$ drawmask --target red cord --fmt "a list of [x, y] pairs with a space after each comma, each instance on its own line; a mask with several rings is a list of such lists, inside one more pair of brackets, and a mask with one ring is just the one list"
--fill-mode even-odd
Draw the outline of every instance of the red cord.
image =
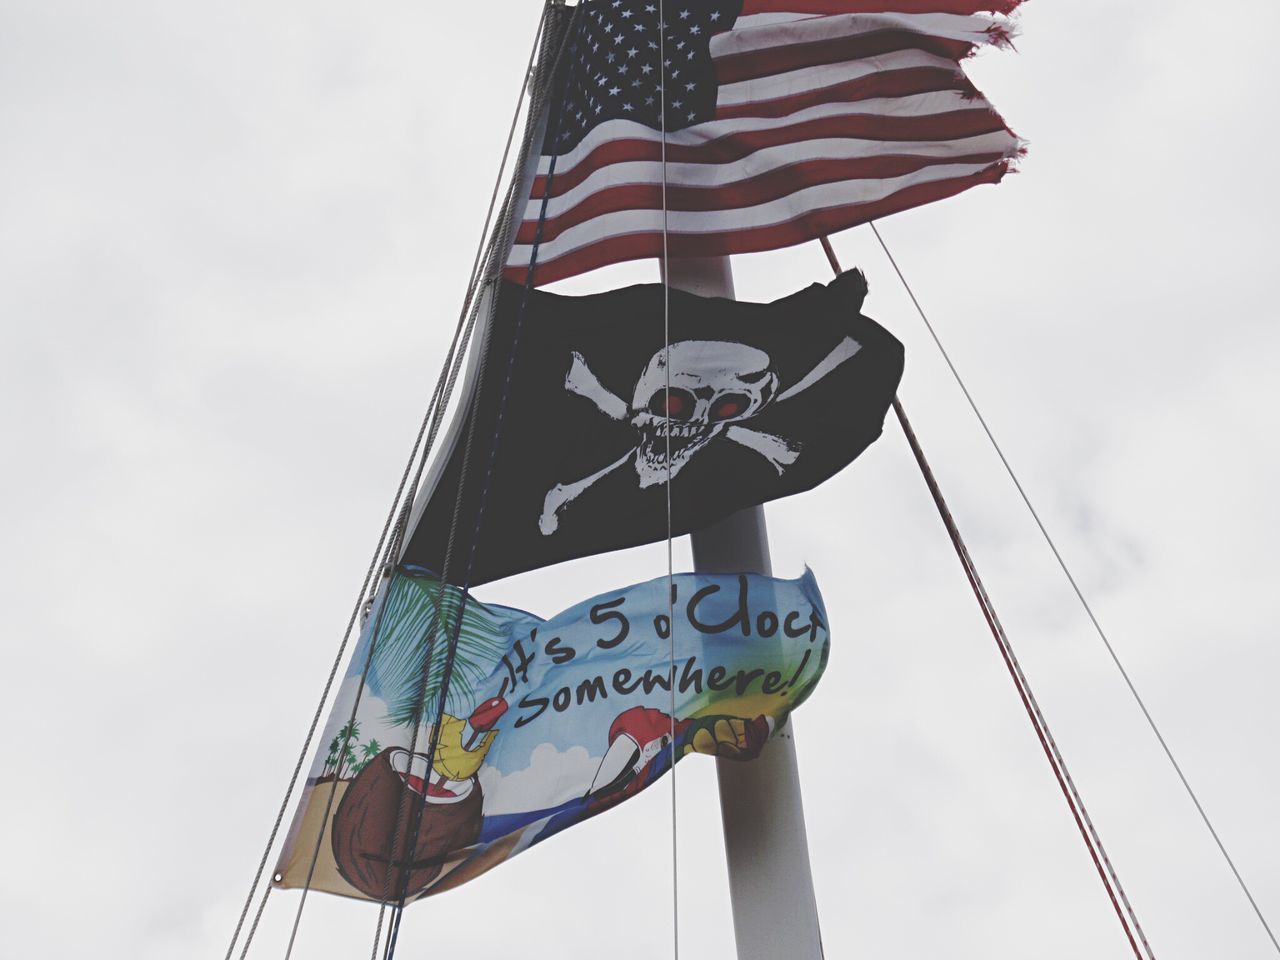
[[1050, 734], [1033, 706], [1029, 687], [1017, 669], [1006, 636], [955, 523], [900, 402], [895, 398], [893, 407], [971, 586], [1042, 747], [1105, 889], [1137, 960], [1143, 960], [1136, 940], [1103, 865], [1100, 854], [1086, 828], [1074, 797], [1068, 787], [1064, 770], [1050, 746]]
[[[894, 398], [893, 408], [986, 621], [1083, 840], [1136, 958], [1144, 960], [1133, 931], [1120, 902], [1128, 902], [1112, 869], [1110, 878], [1103, 862], [1111, 866], [1099, 839], [1086, 826], [1089, 817], [1081, 799], [1071, 788], [1069, 774], [1027, 682], [1018, 666], [1012, 648], [916, 436], [899, 400]], [[823, 236], [819, 240], [836, 276], [843, 271], [827, 237]], [[1133, 924], [1146, 950], [1148, 960], [1155, 960], [1150, 946], [1134, 918]]]

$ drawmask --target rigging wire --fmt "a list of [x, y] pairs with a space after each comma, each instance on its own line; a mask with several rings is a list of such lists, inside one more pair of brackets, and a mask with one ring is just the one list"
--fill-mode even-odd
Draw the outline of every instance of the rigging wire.
[[[1142, 960], [1135, 937], [1140, 941], [1148, 960], [1155, 960], [1152, 950], [1070, 773], [981, 579], [899, 399], [894, 398], [893, 408], [981, 609], [1070, 810], [1136, 957]], [[824, 235], [820, 241], [834, 272], [839, 275], [841, 268], [829, 240]]]
[[[397, 804], [397, 816], [386, 858], [388, 866], [381, 897], [379, 901], [379, 918], [371, 953], [371, 957], [376, 958], [386, 907], [391, 895], [391, 872], [394, 866], [394, 852], [398, 849], [404, 812], [402, 798]], [[459, 363], [451, 371], [446, 390], [451, 395], [461, 363], [461, 357], [465, 356], [480, 308], [478, 303], [465, 333], [459, 355]], [[427, 629], [429, 636], [424, 657], [424, 671], [429, 671], [438, 623], [439, 596], [436, 615], [429, 623]], [[389, 552], [393, 555], [398, 555], [412, 501], [406, 501], [397, 532], [397, 538]], [[505, 236], [511, 215], [506, 211], [494, 236]], [[413, 489], [418, 489], [426, 464], [425, 457], [419, 464], [413, 483]], [[416, 749], [418, 730], [416, 724], [408, 751], [411, 757]], [[394, 928], [399, 918], [399, 909], [393, 906], [392, 923]], [[449, 566], [452, 547], [451, 543], [445, 558], [445, 567]], [[491, 265], [493, 253], [485, 262]], [[438, 420], [433, 426], [433, 432], [439, 425]], [[387, 949], [391, 949], [390, 938]], [[523, 148], [520, 157], [524, 156]]]
[[[415, 698], [419, 718], [425, 706], [426, 687], [429, 677], [439, 623], [439, 617], [446, 579], [452, 563], [453, 535], [456, 528], [457, 501], [455, 514], [445, 555], [441, 581], [437, 596], [436, 610], [427, 626], [427, 644], [423, 660], [422, 693]], [[501, 259], [506, 246], [496, 238], [509, 237], [516, 193], [520, 184], [517, 178], [512, 183], [505, 201], [503, 215], [491, 239], [488, 257], [485, 262], [486, 284], [492, 283], [494, 272], [501, 269]], [[404, 810], [403, 802], [398, 802], [396, 823], [387, 850], [388, 867], [379, 904], [381, 914], [391, 898], [391, 872], [394, 865], [394, 853], [399, 847]], [[394, 936], [398, 935], [398, 928], [403, 902], [392, 906], [392, 919], [385, 957], [394, 953]], [[519, 150], [516, 168], [523, 170], [529, 146], [526, 141]], [[480, 311], [478, 302], [462, 350], [464, 355]], [[410, 756], [416, 751], [418, 728], [416, 724], [409, 746]], [[425, 464], [424, 460], [420, 465], [414, 482], [415, 490], [420, 482]], [[402, 535], [408, 521], [408, 504], [399, 530]], [[479, 348], [482, 356], [487, 349], [487, 329], [485, 337]], [[372, 953], [377, 954], [376, 937]], [[378, 932], [382, 931], [380, 918]], [[458, 374], [455, 367], [453, 378]], [[453, 387], [452, 379], [449, 388]]]
[[1062, 572], [1165, 755], [1274, 948], [1280, 955], [1280, 943], [1186, 776], [1095, 613], [1036, 509], [928, 317], [873, 221], [869, 226], [898, 277], [992, 447]]
[[269, 897], [272, 890], [272, 885], [268, 884], [264, 887], [262, 896], [250, 927], [246, 935], [245, 941], [240, 956], [240, 960], [245, 960], [249, 949], [265, 909]]
[[336, 798], [351, 739], [354, 733], [358, 711], [381, 632], [381, 624], [387, 608], [385, 601], [378, 611], [370, 637], [370, 644], [348, 720], [342, 729], [342, 739], [337, 755], [332, 783], [320, 821], [321, 827], [316, 834], [316, 838], [303, 888], [295, 913], [285, 954], [285, 960], [291, 957], [307, 898], [310, 891], [322, 846], [326, 836], [324, 827], [328, 825]]
[[676, 714], [674, 586], [672, 503], [670, 326], [670, 270], [668, 236], [668, 193], [666, 102], [665, 82], [667, 71], [665, 49], [667, 26], [665, 21], [664, 0], [658, 0], [660, 129], [661, 133], [661, 158], [662, 244], [661, 277], [662, 282], [665, 389], [664, 398], [666, 542], [667, 582], [669, 684], [670, 702], [669, 720], [672, 889], [673, 960], [679, 960], [679, 909], [678, 834]]
[[[450, 687], [489, 490], [489, 486], [509, 396], [509, 389], [532, 285], [555, 174], [556, 156], [553, 152], [543, 189], [543, 196], [522, 297], [516, 319], [497, 415], [489, 441], [485, 468], [462, 581], [457, 593], [457, 607], [444, 656], [438, 699], [426, 753], [430, 766], [439, 747], [439, 735]], [[479, 414], [478, 401], [485, 380], [490, 353], [489, 344], [493, 326], [490, 322], [485, 328], [478, 356], [479, 360], [460, 475], [440, 583], [439, 600], [436, 605], [417, 698], [417, 716], [425, 710], [438, 623], [451, 569], [464, 492], [470, 469]], [[384, 957], [393, 960], [412, 872], [412, 865], [406, 862], [393, 912]], [[559, 48], [546, 75], [552, 84], [573, 29], [582, 30], [581, 5], [575, 7], [571, 22], [560, 37]], [[415, 849], [426, 806], [425, 797], [412, 815], [414, 823], [404, 849]], [[554, 111], [555, 123], [548, 125], [547, 134], [554, 143], [563, 114], [563, 96], [548, 105]], [[392, 869], [395, 852], [399, 850], [399, 829], [403, 814], [399, 812], [388, 862], [388, 878]], [[501, 269], [501, 258], [505, 257], [505, 245], [498, 245], [499, 252], [491, 264]], [[415, 750], [420, 721], [415, 724], [409, 753]], [[532, 101], [531, 117], [539, 113], [543, 104]], [[513, 190], [512, 199], [520, 201]]]
[[[254, 894], [261, 880], [322, 715], [360, 610], [366, 605], [366, 592], [371, 594], [375, 581], [374, 574], [389, 553], [388, 536], [394, 522], [396, 527], [393, 542], [398, 544], [412, 499], [404, 494], [414, 462], [421, 458], [412, 489], [416, 489], [455, 383], [474, 322], [467, 323], [482, 254], [486, 247], [486, 232], [490, 223], [525, 92], [528, 87], [539, 40], [545, 26], [550, 0], [543, 11], [509, 131], [473, 265], [467, 293], [452, 341], [398, 485], [376, 546], [302, 746], [228, 946], [224, 960], [230, 960], [243, 929]], [[272, 887], [268, 884], [246, 937], [241, 956], [246, 957]]]
[[[493, 212], [493, 206], [498, 192], [524, 95], [529, 85], [533, 62], [539, 48], [547, 13], [545, 6], [535, 37], [535, 42], [512, 121], [481, 237], [481, 244], [473, 261], [472, 276], [464, 303], [465, 326], [455, 336], [436, 386], [428, 442], [420, 459], [410, 490], [417, 490], [469, 345], [479, 311], [479, 305], [474, 296], [482, 255], [488, 250], [484, 263], [491, 268], [494, 260], [493, 249], [499, 238], [507, 236], [510, 219], [510, 202], [515, 186], [509, 192], [499, 226], [492, 235], [486, 236]], [[323, 825], [327, 823], [336, 795], [336, 785], [328, 799], [300, 900], [296, 912], [285, 955], [285, 960], [291, 957], [303, 912], [314, 875], [324, 835]], [[403, 500], [392, 538], [388, 544], [383, 559], [384, 574], [389, 575], [403, 540], [413, 502], [412, 495]], [[376, 622], [373, 637], [339, 755], [339, 771], [335, 771], [335, 785], [353, 729], [356, 714], [376, 645], [379, 630]], [[417, 730], [416, 726], [409, 750], [411, 756], [416, 748]], [[428, 644], [426, 659], [430, 661], [433, 636]], [[388, 853], [388, 879], [392, 866], [392, 857]], [[366, 604], [373, 604], [373, 591]], [[395, 836], [398, 840], [399, 818]], [[526, 154], [522, 146], [521, 159]], [[380, 904], [380, 908], [385, 905], [385, 898]]]
[[370, 960], [377, 960], [377, 956], [382, 934], [386, 909], [386, 903], [384, 902], [379, 904], [379, 908], [373, 943], [370, 956]]
[[[471, 340], [481, 305], [474, 301], [475, 282], [480, 265], [481, 254], [488, 248], [489, 256], [485, 258], [485, 265], [492, 269], [494, 238], [508, 235], [511, 217], [510, 208], [510, 192], [504, 203], [504, 213], [487, 246], [478, 250], [473, 266], [472, 287], [467, 291], [464, 307], [474, 306], [468, 318], [460, 340], [456, 337], [446, 361], [447, 380], [443, 369], [435, 390], [439, 396], [443, 385], [443, 402], [437, 404], [426, 446], [409, 489], [416, 491], [419, 487], [433, 445]], [[384, 571], [389, 573], [393, 565], [393, 557], [398, 556], [414, 501], [412, 497], [404, 499], [392, 541], [388, 545], [384, 558]], [[297, 912], [286, 955], [286, 960], [291, 956], [298, 925], [311, 883], [324, 834], [322, 829], [318, 835], [302, 896]], [[345, 757], [346, 744], [350, 738], [356, 714], [376, 645], [379, 631], [375, 624], [370, 651], [362, 674], [355, 703], [348, 723], [346, 736], [339, 757]], [[379, 935], [381, 930], [381, 914], [390, 895], [389, 888], [384, 887], [384, 896], [380, 903]], [[334, 794], [331, 793], [322, 822], [326, 824], [334, 801]], [[415, 750], [417, 733], [416, 729], [410, 744], [410, 755]], [[499, 173], [499, 182], [508, 155], [505, 150]], [[485, 226], [486, 232], [493, 212], [491, 208], [486, 217]], [[373, 605], [375, 593], [371, 591], [366, 607]], [[429, 640], [426, 657], [429, 662], [432, 642]], [[496, 199], [498, 186], [496, 183], [490, 204]], [[399, 837], [398, 831], [393, 839], [393, 849]], [[522, 161], [525, 153], [523, 146], [519, 155]], [[519, 115], [519, 103], [512, 127]], [[390, 868], [390, 851], [388, 857], [388, 872]], [[429, 629], [434, 630], [436, 624], [432, 623]], [[539, 36], [543, 26], [539, 23]], [[399, 831], [399, 820], [395, 829]], [[378, 949], [375, 941], [374, 952]]]
[[260, 882], [306, 758], [308, 754], [338, 670], [343, 662], [353, 627], [363, 605], [366, 592], [372, 582], [407, 482], [431, 417], [432, 409], [430, 405], [420, 427], [372, 558], [363, 581], [309, 727], [285, 793], [256, 870], [226, 953], [226, 960], [230, 960], [238, 941], [254, 895]]
[[895, 398], [893, 408], [906, 437], [983, 613], [1054, 773], [1136, 958], [1142, 960], [1134, 934], [1141, 940], [1149, 960], [1155, 959], [1130, 907], [1128, 920], [1116, 895], [1128, 906], [1128, 901], [1095, 831], [1085, 825], [1088, 815], [1044, 720], [1033, 694], [1022, 673], [1009, 641], [942, 495], [900, 401]]

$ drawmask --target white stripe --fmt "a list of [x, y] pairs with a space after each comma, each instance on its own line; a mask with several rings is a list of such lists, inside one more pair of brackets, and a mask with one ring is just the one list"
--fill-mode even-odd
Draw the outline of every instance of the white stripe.
[[[899, 178], [849, 181], [808, 187], [783, 198], [751, 207], [711, 211], [667, 211], [668, 234], [730, 234], [786, 223], [815, 210], [878, 201], [911, 186], [960, 178], [981, 172], [988, 164], [952, 164], [926, 168]], [[660, 233], [663, 228], [663, 210], [624, 210], [605, 215], [568, 229], [552, 241], [543, 242], [539, 248], [539, 261], [547, 262], [606, 238], [642, 233]], [[508, 265], [521, 266], [528, 264], [532, 249], [532, 244], [518, 244], [513, 249]]]
[[[673, 146], [697, 147], [725, 135], [780, 128], [807, 121], [827, 117], [855, 115], [909, 117], [956, 111], [990, 109], [990, 104], [983, 98], [967, 98], [957, 91], [941, 91], [898, 98], [879, 98], [849, 103], [834, 102], [815, 105], [781, 117], [743, 117], [711, 121], [669, 134], [667, 138], [668, 151]], [[635, 121], [615, 119], [598, 124], [574, 150], [556, 159], [556, 174], [567, 173], [599, 146], [615, 140], [640, 140], [659, 143], [662, 133]], [[545, 176], [550, 170], [551, 157], [543, 155], [539, 160], [538, 173]]]
[[852, 36], [889, 29], [905, 30], [915, 33], [981, 45], [991, 43], [991, 36], [985, 31], [999, 21], [991, 17], [936, 13], [926, 14], [877, 14], [855, 13], [815, 17], [745, 29], [736, 29], [712, 36], [709, 46], [712, 57], [716, 59], [759, 50]]
[[824, 16], [824, 14], [785, 12], [770, 12], [741, 16], [735, 21], [730, 31], [790, 22]]
[[[824, 159], [851, 160], [898, 155], [929, 158], [944, 158], [983, 153], [1001, 153], [1011, 157], [1018, 148], [1018, 140], [1006, 130], [968, 138], [934, 141], [880, 141], [845, 138], [813, 139], [783, 144], [763, 149], [734, 162], [719, 164], [667, 162], [667, 182], [670, 187], [716, 188], [726, 186], [804, 161]], [[662, 162], [658, 160], [609, 164], [594, 172], [583, 182], [561, 196], [553, 197], [547, 204], [547, 219], [554, 219], [598, 192], [621, 186], [662, 183]], [[530, 204], [525, 213], [526, 222], [537, 222], [543, 205], [539, 200]]]
[[945, 69], [961, 76], [962, 72], [955, 60], [918, 50], [901, 50], [876, 57], [810, 67], [721, 86], [718, 91], [717, 105], [721, 107], [774, 100], [800, 93], [820, 89], [878, 73], [922, 67]]

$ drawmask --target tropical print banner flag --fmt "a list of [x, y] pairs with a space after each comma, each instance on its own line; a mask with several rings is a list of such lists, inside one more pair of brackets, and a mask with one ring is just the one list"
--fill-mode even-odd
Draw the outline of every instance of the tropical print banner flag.
[[683, 0], [663, 6], [647, 0], [581, 0], [574, 15], [535, 181], [507, 265], [506, 277], [522, 282], [534, 260], [534, 283], [542, 285], [605, 265], [645, 257], [706, 257], [767, 250], [795, 244], [1001, 180], [1024, 145], [966, 76], [960, 63], [978, 48], [1008, 46], [1014, 29], [1007, 17], [1022, 0]]
[[[811, 489], [840, 471], [879, 436], [903, 370], [903, 345], [860, 311], [867, 289], [861, 272], [851, 271], [825, 285], [817, 284], [768, 305], [702, 297], [650, 283], [583, 297], [552, 295], [503, 284], [493, 322], [486, 376], [474, 409], [474, 449], [467, 455], [463, 417], [425, 486], [403, 559], [439, 571], [448, 582], [475, 585], [556, 562], [664, 539], [689, 533], [740, 509]], [[664, 337], [664, 298], [668, 296], [670, 344]]]
[[371, 900], [413, 899], [455, 887], [573, 824], [605, 811], [645, 788], [690, 752], [750, 760], [816, 686], [828, 660], [829, 636], [823, 600], [810, 571], [794, 581], [751, 575], [677, 574], [591, 598], [550, 619], [467, 598], [433, 757], [428, 751], [445, 671], [446, 647], [463, 594], [419, 567], [395, 570], [367, 622], [333, 708], [276, 871], [277, 885], [315, 889]]

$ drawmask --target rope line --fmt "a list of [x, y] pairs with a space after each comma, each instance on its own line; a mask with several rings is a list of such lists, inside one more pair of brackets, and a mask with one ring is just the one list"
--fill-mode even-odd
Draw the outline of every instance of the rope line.
[[264, 912], [269, 897], [272, 890], [272, 885], [268, 884], [263, 887], [263, 893], [256, 911], [251, 925], [246, 935], [245, 941], [240, 956], [240, 960], [245, 960], [252, 941]]
[[[435, 654], [445, 590], [452, 568], [463, 486], [460, 479], [444, 557], [435, 610], [426, 628], [426, 643], [419, 689], [415, 697], [417, 722], [409, 745], [410, 756], [416, 752], [419, 728]], [[521, 177], [513, 176], [498, 226], [493, 233], [485, 268], [485, 284], [495, 284], [502, 268], [515, 211], [522, 199], [516, 195], [521, 185]], [[386, 853], [387, 865], [379, 911], [385, 908], [392, 897], [391, 883], [394, 855], [399, 849], [405, 812], [406, 797], [402, 795], [397, 804], [395, 824]], [[401, 895], [393, 905], [384, 958], [393, 956], [398, 937], [405, 897]], [[490, 327], [486, 322], [482, 343], [478, 347], [480, 360], [474, 396], [478, 396], [483, 385], [487, 362]], [[536, 86], [532, 58], [526, 75], [534, 86], [530, 100], [529, 122], [534, 125], [542, 107], [540, 88]], [[474, 435], [474, 416], [465, 441], [462, 480], [470, 473], [470, 453]], [[535, 46], [539, 63], [544, 63], [551, 43], [548, 30], [543, 32], [540, 46]], [[515, 168], [522, 171], [528, 159], [531, 137], [526, 137], [521, 146]], [[418, 810], [411, 845], [416, 845], [423, 811]], [[406, 893], [411, 871], [405, 870], [400, 892]], [[436, 744], [431, 744], [427, 755], [434, 757]], [[442, 704], [447, 698], [447, 684], [442, 689]], [[490, 300], [490, 318], [496, 301]], [[550, 4], [544, 10], [544, 24]]]
[[[465, 299], [463, 316], [468, 319], [461, 330], [455, 334], [446, 359], [446, 366], [437, 382], [427, 447], [420, 459], [411, 489], [417, 491], [427, 463], [428, 455], [436, 437], [467, 351], [478, 314], [478, 304], [474, 297], [481, 258], [487, 248], [490, 252], [484, 263], [492, 269], [494, 258], [494, 247], [503, 248], [500, 237], [510, 222], [510, 191], [499, 228], [485, 238], [493, 212], [492, 205], [496, 198], [525, 93], [528, 88], [533, 63], [540, 46], [548, 8], [544, 6], [527, 69], [499, 170], [498, 181], [491, 195], [491, 205], [485, 219], [485, 230], [482, 234], [481, 244], [473, 261], [471, 282]], [[413, 497], [403, 499], [393, 536], [384, 554], [384, 573], [389, 577], [395, 556], [399, 553], [413, 504]], [[286, 951], [285, 960], [291, 957], [304, 908], [313, 878], [324, 835], [323, 825], [314, 849]], [[339, 760], [339, 769], [345, 756], [345, 747], [351, 736], [354, 721], [378, 638], [379, 624], [375, 624], [373, 638], [363, 671]], [[432, 633], [428, 641], [423, 677], [424, 685], [429, 677], [436, 624], [434, 619], [428, 628]], [[336, 785], [328, 799], [322, 824], [326, 826], [336, 795]], [[392, 842], [392, 850], [396, 849], [403, 810], [400, 806]], [[389, 895], [389, 884], [394, 859], [389, 849], [387, 879], [384, 885], [384, 895]], [[418, 727], [416, 723], [409, 751], [411, 757], [416, 749]], [[374, 597], [372, 590], [367, 604], [372, 604]], [[405, 871], [406, 885], [410, 871]], [[379, 905], [385, 907], [385, 898]]]
[[386, 909], [386, 903], [380, 903], [379, 908], [374, 938], [370, 956], [370, 960], [377, 960], [378, 949], [380, 944]]
[[[1148, 960], [1154, 960], [1153, 952], [1070, 773], [977, 570], [900, 401], [895, 397], [893, 408], [991, 632], [1088, 851], [1137, 960], [1143, 960], [1136, 941], [1140, 941]], [[839, 275], [841, 268], [828, 239], [824, 236], [820, 241], [834, 272]]]
[[[447, 574], [451, 570], [459, 500], [455, 500], [455, 509], [445, 554], [435, 610], [424, 631], [426, 642], [421, 676], [422, 688], [416, 698], [418, 719], [408, 747], [411, 757], [416, 751], [421, 713], [425, 707], [426, 685], [429, 679], [438, 631]], [[513, 181], [504, 204], [504, 213], [491, 238], [489, 252], [485, 262], [486, 284], [495, 282], [495, 272], [501, 270], [501, 257], [505, 246], [498, 238], [508, 236], [513, 216], [515, 192], [519, 186], [518, 179]], [[385, 874], [382, 895], [379, 902], [380, 914], [372, 955], [376, 957], [385, 909], [391, 897], [391, 879], [395, 852], [399, 847], [405, 799], [402, 795], [398, 802], [394, 828], [386, 850], [387, 870]], [[465, 355], [479, 315], [479, 306], [477, 302], [461, 348], [461, 355]], [[401, 903], [392, 906], [391, 932], [398, 936]], [[527, 158], [528, 142], [522, 144], [515, 167], [522, 169]], [[407, 504], [402, 519], [401, 536], [407, 527], [408, 515], [411, 504]], [[461, 365], [461, 361], [452, 371], [449, 387], [451, 392]], [[389, 935], [384, 956], [390, 956], [394, 951], [393, 938]], [[423, 460], [415, 478], [415, 490], [420, 482], [425, 465]], [[479, 349], [482, 353], [487, 350], [487, 327], [485, 337]], [[432, 426], [438, 429], [439, 420]]]
[[285, 953], [285, 960], [289, 960], [293, 951], [303, 912], [310, 891], [318, 861], [337, 794], [337, 787], [343, 771], [349, 746], [354, 730], [359, 707], [381, 633], [381, 624], [387, 608], [387, 602], [380, 607], [372, 630], [370, 644], [348, 721], [343, 728], [343, 736], [334, 771], [334, 777], [320, 822], [321, 828], [317, 832], [301, 896], [299, 900]]
[[[1060, 787], [1084, 842], [1137, 960], [1143, 960], [1135, 935], [1117, 897], [1128, 903], [1117, 878], [1103, 866], [1109, 862], [1095, 831], [1088, 829], [1083, 821], [1087, 818], [1082, 801], [1076, 791], [1030, 688], [1026, 682], [1003, 627], [999, 620], [917, 440], [900, 402], [895, 398], [893, 408], [911, 447], [912, 451], [982, 611]], [[1145, 948], [1148, 960], [1155, 960], [1146, 939], [1133, 916], [1134, 927]]]
[[[405, 799], [402, 795], [398, 800], [394, 829], [385, 852], [387, 865], [379, 907], [379, 919], [371, 956], [376, 958], [386, 906], [391, 897], [391, 878], [394, 861], [394, 852], [398, 849]], [[438, 594], [436, 611], [424, 630], [427, 642], [424, 658], [423, 671], [429, 671], [438, 623], [440, 600], [443, 590], [443, 577], [441, 590]], [[460, 356], [465, 354], [478, 316], [479, 308], [478, 303], [466, 333]], [[409, 752], [411, 758], [416, 749], [418, 730], [417, 723], [410, 741]], [[425, 460], [420, 464], [415, 480], [415, 490], [419, 485], [425, 465]], [[452, 547], [451, 543], [445, 555], [445, 566], [449, 566]], [[455, 366], [449, 386], [450, 391], [459, 370]], [[400, 522], [407, 525], [408, 506]], [[393, 925], [399, 913], [393, 908]], [[418, 710], [419, 718], [422, 708], [419, 704]], [[425, 697], [425, 690], [419, 700]], [[398, 552], [398, 544], [393, 552]], [[403, 535], [403, 525], [400, 530]], [[438, 428], [438, 421], [434, 426]]]
[[[294, 768], [226, 951], [225, 960], [230, 960], [243, 929], [254, 894], [261, 880], [313, 740], [360, 610], [371, 600], [375, 580], [374, 573], [390, 551], [388, 537], [394, 523], [397, 529], [392, 541], [397, 544], [413, 500], [404, 494], [415, 462], [420, 462], [412, 489], [417, 487], [456, 380], [475, 319], [470, 310], [477, 272], [493, 210], [533, 62], [531, 55], [504, 150], [463, 305], [447, 355], [410, 452], [369, 565]], [[245, 940], [241, 956], [246, 957], [271, 890], [268, 885]], [[537, 30], [540, 36], [547, 16], [545, 7]], [[469, 315], [473, 318], [469, 325], [466, 320]], [[538, 48], [536, 35], [534, 51]]]
[[1182, 785], [1276, 952], [1280, 955], [1280, 943], [1193, 788], [1091, 606], [1005, 454], [932, 324], [875, 224], [871, 221], [870, 227], [903, 286], [997, 456], [1099, 638]]
[[374, 552], [322, 691], [316, 710], [310, 723], [300, 752], [256, 870], [226, 953], [226, 960], [230, 960], [241, 932], [255, 892], [260, 882], [306, 758], [308, 754], [337, 673], [344, 659], [352, 629], [364, 604], [365, 594], [373, 580], [408, 479], [419, 451], [433, 411], [430, 405], [420, 427]]
[[673, 536], [671, 431], [670, 304], [670, 272], [668, 237], [668, 194], [666, 103], [665, 81], [666, 77], [665, 37], [666, 31], [664, 0], [658, 0], [660, 78], [659, 85], [661, 148], [662, 251], [661, 258], [661, 277], [662, 283], [665, 387], [664, 398], [666, 540], [668, 649], [669, 672], [671, 676], [669, 722], [672, 892], [673, 960], [679, 960], [678, 798], [677, 789], [675, 643]]
[[[532, 285], [555, 172], [556, 157], [553, 153], [549, 168], [521, 303], [517, 315], [497, 416], [488, 450], [486, 469], [480, 488], [476, 516], [471, 533], [466, 566], [458, 594], [457, 608], [445, 653], [438, 702], [431, 727], [426, 755], [432, 764], [438, 748], [440, 728], [446, 707], [479, 539], [509, 395], [509, 389]], [[459, 482], [441, 579], [440, 597], [449, 581], [457, 531], [460, 525], [462, 500], [470, 467], [479, 415], [479, 399], [487, 373], [492, 322], [486, 325], [480, 351], [473, 405], [470, 413]], [[397, 944], [412, 871], [403, 869], [398, 897], [394, 905], [385, 954], [386, 960], [392, 960]], [[425, 708], [437, 631], [433, 628], [443, 609], [443, 603], [437, 603], [423, 671], [418, 703], [419, 717]], [[553, 78], [575, 25], [581, 31], [580, 6], [575, 8], [573, 20], [561, 39], [550, 73]], [[407, 840], [406, 849], [415, 849], [426, 807], [424, 799], [413, 814], [414, 823]], [[553, 143], [563, 114], [562, 102], [554, 101], [550, 104], [555, 110], [555, 123], [547, 128]], [[397, 815], [393, 850], [398, 850], [399, 825], [403, 815]], [[416, 748], [418, 722], [415, 726], [411, 754]]]

